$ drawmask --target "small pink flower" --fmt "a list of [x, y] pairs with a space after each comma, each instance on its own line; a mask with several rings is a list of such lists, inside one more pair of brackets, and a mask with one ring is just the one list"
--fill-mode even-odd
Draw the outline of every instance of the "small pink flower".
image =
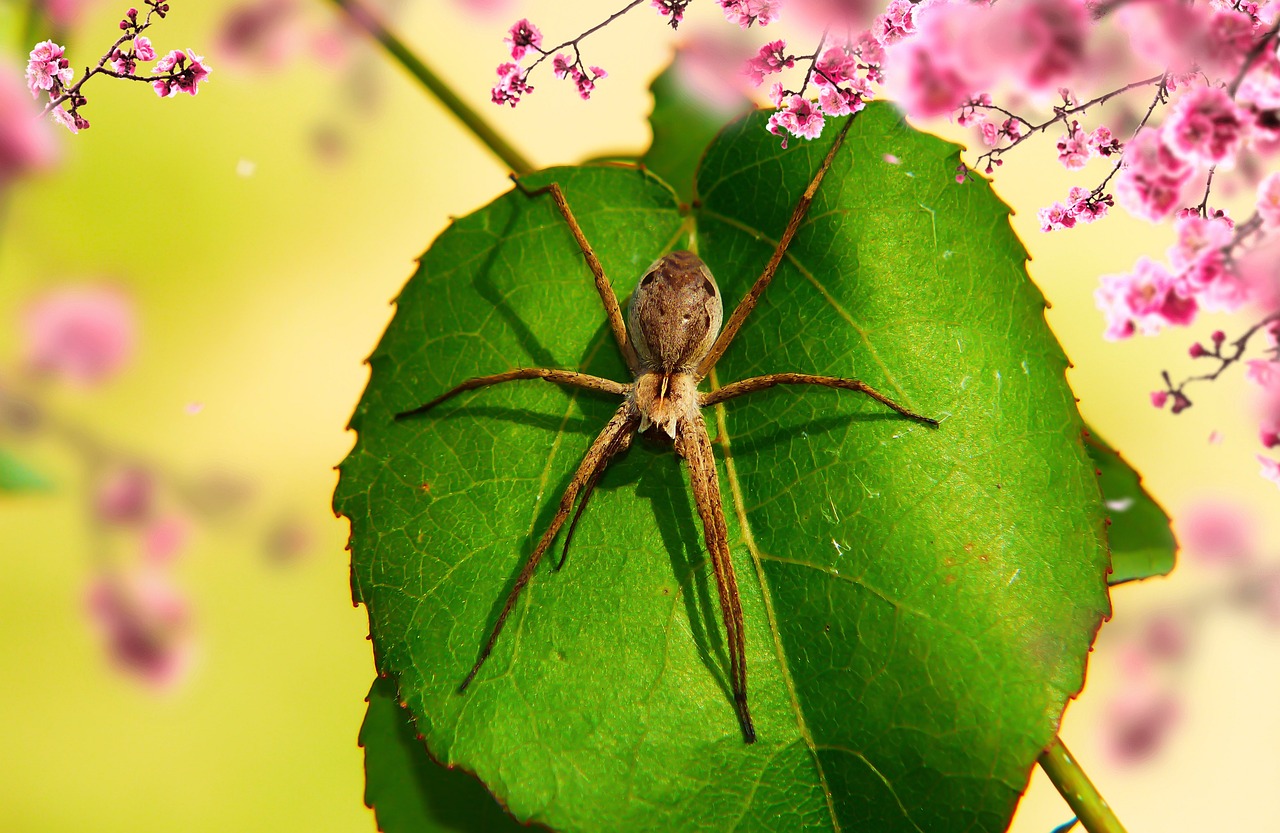
[[1271, 173], [1260, 181], [1257, 190], [1257, 211], [1265, 226], [1272, 230], [1280, 229], [1280, 170]]
[[143, 556], [146, 562], [154, 566], [161, 566], [171, 563], [186, 545], [190, 536], [190, 526], [186, 520], [179, 516], [173, 515], [158, 519], [149, 525], [143, 534]]
[[879, 44], [884, 45], [895, 43], [916, 32], [915, 19], [917, 6], [909, 0], [891, 0], [883, 14], [875, 18], [871, 28], [871, 33]]
[[184, 92], [195, 97], [198, 91], [198, 85], [206, 80], [211, 70], [204, 63], [204, 58], [195, 54], [190, 49], [172, 51], [158, 61], [155, 68], [155, 74], [169, 76], [153, 82], [153, 88], [160, 97], [171, 97], [178, 92]]
[[757, 87], [763, 82], [764, 76], [779, 72], [786, 68], [794, 67], [795, 63], [794, 58], [787, 56], [785, 40], [776, 40], [762, 46], [757, 54], [747, 62], [744, 72]]
[[145, 36], [139, 36], [134, 39], [134, 53], [137, 60], [149, 62], [156, 59], [156, 52], [149, 38]]
[[1078, 170], [1084, 168], [1090, 158], [1091, 152], [1087, 136], [1077, 128], [1073, 121], [1073, 127], [1068, 134], [1057, 142], [1058, 160], [1065, 167], [1070, 170]]
[[25, 364], [34, 373], [56, 376], [84, 385], [101, 383], [115, 374], [131, 359], [135, 349], [136, 327], [132, 303], [118, 290], [96, 287], [69, 287], [48, 292], [34, 300], [23, 313]]
[[521, 61], [528, 51], [540, 51], [542, 40], [542, 35], [539, 29], [527, 19], [521, 19], [511, 26], [507, 37], [503, 40], [511, 46], [511, 56], [514, 61]]
[[1254, 359], [1246, 362], [1246, 368], [1245, 378], [1265, 389], [1274, 388], [1280, 389], [1280, 363], [1274, 360], [1266, 359]]
[[670, 17], [670, 24], [673, 29], [678, 29], [679, 23], [683, 21], [683, 16], [686, 9], [692, 0], [651, 0], [651, 5], [658, 10], [661, 15], [665, 17]]
[[1106, 720], [1109, 751], [1113, 758], [1120, 764], [1133, 764], [1149, 758], [1157, 753], [1179, 718], [1180, 711], [1176, 700], [1172, 694], [1155, 690], [1151, 682], [1140, 682], [1126, 686], [1124, 694], [1111, 705]]
[[815, 63], [813, 80], [817, 85], [838, 84], [857, 78], [858, 60], [856, 55], [840, 47], [833, 47], [826, 50], [821, 58]]
[[1232, 165], [1245, 137], [1245, 128], [1249, 120], [1224, 89], [1214, 86], [1197, 86], [1184, 93], [1173, 105], [1161, 129], [1170, 150], [1181, 158], [1195, 164], [1225, 166]]
[[738, 25], [743, 28], [748, 28], [754, 23], [765, 26], [777, 19], [778, 13], [781, 3], [777, 0], [716, 0], [717, 4], [721, 6], [727, 20]]
[[870, 87], [864, 79], [855, 79], [846, 86], [824, 85], [819, 95], [819, 104], [824, 114], [833, 117], [838, 117], [858, 112], [865, 108], [865, 102], [872, 97]]
[[1255, 527], [1252, 516], [1232, 505], [1221, 502], [1203, 502], [1189, 508], [1179, 519], [1178, 528], [1179, 538], [1184, 548], [1197, 559], [1207, 564], [1221, 565], [1242, 564], [1250, 560], [1256, 546]]
[[516, 63], [503, 63], [496, 68], [500, 81], [491, 89], [491, 99], [494, 104], [501, 104], [508, 103], [514, 108], [520, 100], [522, 95], [532, 92], [534, 88], [526, 83], [523, 71]]
[[1059, 202], [1055, 202], [1050, 206], [1040, 209], [1038, 214], [1043, 232], [1073, 228], [1076, 223], [1076, 216], [1068, 207]]
[[1115, 138], [1107, 127], [1099, 126], [1089, 135], [1088, 146], [1093, 153], [1100, 156], [1108, 157], [1122, 152], [1122, 144]]
[[1236, 273], [1219, 249], [1206, 252], [1189, 266], [1178, 273], [1175, 280], [1175, 290], [1183, 296], [1194, 299], [1200, 308], [1208, 312], [1235, 312], [1251, 300], [1252, 292], [1249, 283]]
[[1116, 178], [1116, 198], [1125, 209], [1135, 216], [1157, 223], [1170, 215], [1181, 201], [1183, 190], [1193, 171], [1190, 165], [1172, 153], [1162, 139], [1160, 132], [1147, 130], [1141, 133], [1124, 148], [1124, 166]]
[[1175, 289], [1175, 279], [1162, 265], [1143, 256], [1138, 261], [1132, 274], [1102, 276], [1100, 288], [1095, 291], [1095, 301], [1106, 316], [1109, 325], [1104, 336], [1110, 340], [1127, 338], [1139, 331], [1146, 335], [1154, 334], [1167, 325], [1188, 325], [1194, 320], [1197, 310], [1196, 299], [1180, 296]]
[[[568, 77], [575, 64], [563, 53], [557, 53], [553, 59], [553, 74], [557, 77], [562, 79]], [[499, 67], [499, 73], [502, 74], [502, 67]], [[506, 64], [508, 67], [514, 65]]]
[[988, 121], [983, 121], [979, 127], [979, 133], [984, 145], [988, 147], [994, 147], [1000, 142], [1000, 131], [997, 125]]
[[1219, 216], [1201, 217], [1197, 211], [1184, 212], [1175, 217], [1174, 228], [1179, 240], [1169, 251], [1171, 262], [1175, 268], [1182, 269], [1189, 267], [1209, 252], [1223, 247], [1229, 244], [1233, 237], [1234, 224], [1226, 215]]
[[[785, 100], [782, 107], [771, 116], [768, 122], [767, 129], [775, 135], [782, 135], [783, 130], [801, 138], [815, 139], [820, 135], [825, 124], [825, 119], [821, 111], [814, 103], [798, 95], [790, 95]], [[784, 136], [783, 148], [787, 145]]]
[[[297, 0], [252, 0], [252, 2], [237, 4], [227, 11], [219, 26], [215, 50], [221, 60], [229, 61], [233, 66], [270, 68], [282, 65], [301, 47], [307, 36]], [[135, 49], [138, 59], [144, 61], [154, 60], [154, 50], [147, 44], [151, 57], [144, 57], [135, 39]]]
[[1265, 479], [1280, 487], [1280, 462], [1258, 454], [1256, 458], [1261, 465], [1260, 475]]
[[1150, 394], [1150, 400], [1152, 405], [1158, 409], [1163, 409], [1168, 400], [1168, 391], [1162, 390], [1157, 391], [1152, 391]]
[[74, 71], [64, 56], [65, 48], [47, 39], [38, 44], [31, 50], [25, 74], [28, 88], [34, 98], [38, 98], [43, 90], [53, 95], [71, 83], [74, 77]]
[[154, 475], [148, 470], [140, 466], [131, 465], [109, 472], [95, 488], [93, 497], [94, 513], [102, 523], [117, 525], [132, 525], [140, 523], [151, 516], [155, 487]]
[[190, 616], [188, 604], [168, 582], [157, 573], [139, 572], [125, 576], [99, 576], [90, 586], [86, 600], [89, 616], [100, 630], [110, 656], [123, 671], [136, 675], [152, 685], [163, 687], [177, 682], [190, 662]]

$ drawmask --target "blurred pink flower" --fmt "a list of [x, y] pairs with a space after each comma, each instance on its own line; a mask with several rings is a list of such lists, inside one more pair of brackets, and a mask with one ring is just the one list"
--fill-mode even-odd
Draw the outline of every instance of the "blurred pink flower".
[[742, 109], [748, 105], [749, 83], [747, 77], [734, 69], [744, 65], [750, 54], [750, 46], [743, 39], [717, 34], [718, 28], [711, 34], [693, 34], [678, 48], [674, 63], [676, 78], [685, 90], [719, 112], [725, 114]]
[[1142, 648], [1153, 661], [1176, 661], [1186, 654], [1190, 640], [1190, 636], [1186, 623], [1182, 620], [1171, 615], [1157, 615], [1145, 624], [1142, 639]]
[[1175, 278], [1162, 265], [1143, 256], [1136, 262], [1134, 273], [1102, 276], [1101, 285], [1095, 292], [1095, 302], [1107, 317], [1108, 327], [1105, 336], [1111, 340], [1126, 338], [1139, 331], [1147, 335], [1154, 334], [1167, 325], [1187, 325], [1194, 319], [1197, 309], [1195, 300], [1179, 296], [1175, 290]]
[[38, 118], [39, 108], [29, 100], [17, 71], [6, 61], [0, 61], [0, 189], [19, 176], [49, 166], [55, 158], [56, 150], [48, 123]]
[[233, 67], [249, 65], [269, 68], [278, 67], [293, 55], [305, 39], [300, 24], [296, 0], [257, 0], [235, 6], [226, 12], [216, 37], [216, 53], [220, 58], [228, 60]]
[[81, 18], [81, 13], [87, 7], [95, 4], [95, 0], [38, 0], [37, 5], [42, 6], [45, 13], [54, 25], [61, 28], [66, 28], [78, 22]]
[[132, 674], [153, 685], [161, 687], [176, 683], [188, 667], [191, 655], [190, 634], [190, 614], [187, 602], [160, 574], [140, 570], [123, 576], [101, 575], [93, 581], [87, 593], [86, 604], [90, 618], [100, 631], [110, 657], [122, 671]]
[[1236, 155], [1245, 140], [1246, 127], [1251, 120], [1222, 88], [1214, 86], [1193, 86], [1173, 104], [1161, 128], [1161, 132], [1168, 147], [1173, 154], [1189, 162], [1209, 166], [1229, 167], [1234, 165]]
[[1258, 183], [1256, 207], [1258, 213], [1265, 226], [1272, 230], [1280, 229], [1280, 170], [1271, 173]]
[[155, 489], [154, 475], [143, 466], [129, 465], [110, 471], [95, 487], [93, 501], [94, 512], [100, 521], [114, 525], [129, 525], [138, 524], [150, 517]]
[[743, 28], [747, 28], [754, 24], [765, 26], [777, 19], [778, 13], [782, 5], [781, 0], [715, 0], [722, 8], [726, 19], [738, 25]]
[[132, 303], [121, 291], [109, 287], [72, 286], [50, 291], [38, 297], [28, 305], [22, 317], [25, 346], [25, 363], [32, 372], [58, 377], [84, 385], [99, 384], [115, 374], [132, 358], [135, 349], [136, 327]]
[[1179, 519], [1178, 530], [1183, 549], [1205, 564], [1242, 564], [1250, 561], [1256, 545], [1253, 519], [1249, 514], [1230, 504], [1207, 501], [1190, 507]]
[[185, 518], [177, 515], [170, 515], [158, 519], [148, 525], [143, 534], [143, 555], [146, 562], [154, 566], [162, 566], [173, 561], [179, 553], [186, 545], [190, 536], [190, 525]]
[[1135, 764], [1155, 755], [1179, 719], [1180, 710], [1173, 694], [1156, 690], [1148, 683], [1139, 683], [1128, 686], [1122, 695], [1110, 705], [1104, 726], [1108, 749], [1113, 759], [1119, 764]]
[[1124, 148], [1124, 166], [1116, 178], [1116, 197], [1121, 206], [1134, 216], [1154, 222], [1162, 221], [1179, 206], [1184, 188], [1194, 171], [1185, 161], [1172, 153], [1158, 131], [1144, 130]]

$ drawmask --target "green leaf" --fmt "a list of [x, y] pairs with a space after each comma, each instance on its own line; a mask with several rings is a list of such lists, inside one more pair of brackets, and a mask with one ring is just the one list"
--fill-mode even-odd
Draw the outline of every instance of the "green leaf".
[[359, 735], [360, 746], [365, 749], [366, 786], [365, 802], [375, 813], [379, 830], [385, 833], [500, 833], [530, 830], [506, 813], [474, 776], [460, 770], [449, 770], [430, 759], [421, 740], [417, 738], [410, 715], [399, 706], [394, 682], [380, 677], [374, 683], [368, 698], [369, 707]]
[[42, 476], [22, 462], [13, 457], [6, 451], [0, 448], [0, 492], [9, 492], [43, 490], [50, 487], [50, 483]]
[[[1079, 690], [1089, 646], [1108, 607], [1103, 510], [1059, 348], [1043, 321], [1043, 298], [1026, 277], [1024, 251], [985, 182], [955, 183], [958, 148], [905, 127], [891, 107], [876, 104], [858, 117], [771, 287], [717, 368], [714, 384], [780, 370], [855, 376], [943, 423], [937, 431], [904, 421], [865, 397], [824, 389], [773, 389], [711, 409], [730, 536], [746, 623], [749, 697], [760, 740], [744, 745], [729, 700], [718, 602], [683, 469], [668, 447], [641, 440], [606, 472], [578, 528], [565, 570], [538, 570], [488, 662], [464, 697], [456, 692], [584, 450], [618, 404], [614, 399], [529, 380], [466, 394], [422, 418], [396, 422], [391, 417], [471, 377], [522, 366], [552, 366], [626, 378], [581, 255], [549, 199], [512, 192], [454, 224], [436, 240], [398, 299], [396, 316], [371, 359], [372, 378], [351, 422], [359, 440], [342, 467], [334, 506], [352, 520], [353, 596], [368, 607], [378, 668], [394, 675], [433, 756], [475, 772], [516, 816], [563, 830], [1003, 830], [1068, 698]], [[616, 167], [560, 168], [526, 179], [529, 188], [558, 180], [621, 296], [656, 257], [693, 239], [731, 303], [742, 296], [760, 270], [840, 125], [829, 124], [824, 139], [782, 150], [759, 113], [726, 129], [707, 152], [697, 177], [700, 208], [682, 217], [672, 192], [648, 173]]]
[[653, 136], [651, 146], [639, 161], [671, 186], [683, 202], [690, 203], [693, 197], [695, 171], [704, 151], [729, 118], [750, 109], [751, 103], [743, 98], [739, 106], [710, 101], [689, 88], [682, 78], [683, 64], [690, 58], [678, 52], [675, 59], [652, 83], [650, 89], [654, 99], [654, 105], [649, 121]]
[[1177, 545], [1168, 516], [1142, 486], [1141, 476], [1103, 439], [1090, 427], [1086, 434], [1086, 448], [1095, 466], [1109, 519], [1108, 536], [1111, 552], [1112, 569], [1108, 580], [1111, 585], [1167, 574], [1174, 568]]

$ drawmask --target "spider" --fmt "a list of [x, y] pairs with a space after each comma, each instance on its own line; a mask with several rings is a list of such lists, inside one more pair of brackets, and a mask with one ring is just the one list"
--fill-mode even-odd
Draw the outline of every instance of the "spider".
[[692, 491], [713, 567], [728, 645], [733, 706], [746, 744], [757, 738], [748, 705], [744, 626], [712, 446], [701, 409], [778, 385], [816, 385], [863, 393], [903, 416], [935, 428], [939, 421], [911, 411], [857, 379], [794, 373], [775, 373], [738, 381], [705, 393], [697, 389], [726, 350], [774, 276], [853, 120], [848, 120], [799, 201], [765, 269], [722, 327], [723, 309], [719, 289], [706, 264], [690, 251], [675, 251], [661, 257], [646, 270], [631, 297], [625, 321], [613, 289], [557, 183], [525, 193], [531, 197], [548, 192], [586, 259], [615, 340], [634, 379], [628, 384], [573, 371], [550, 368], [523, 368], [467, 380], [421, 406], [396, 414], [397, 421], [424, 413], [463, 392], [515, 380], [536, 379], [623, 397], [621, 405], [590, 446], [560, 500], [557, 511], [522, 568], [476, 660], [457, 691], [464, 694], [492, 652], [510, 612], [567, 519], [573, 514], [556, 570], [563, 565], [575, 527], [610, 460], [628, 449], [637, 431], [671, 443], [688, 468]]

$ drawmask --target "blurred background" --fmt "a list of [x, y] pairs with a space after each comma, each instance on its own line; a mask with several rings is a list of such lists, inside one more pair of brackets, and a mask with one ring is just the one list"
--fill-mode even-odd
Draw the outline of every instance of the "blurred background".
[[[329, 510], [336, 466], [354, 442], [344, 428], [368, 376], [362, 361], [375, 345], [417, 257], [447, 224], [507, 190], [506, 171], [450, 115], [320, 0], [180, 3], [150, 33], [158, 52], [190, 47], [214, 69], [199, 96], [159, 100], [145, 85], [96, 78], [86, 88], [91, 129], [75, 136], [51, 124], [39, 170], [0, 179], [0, 483], [0, 680], [0, 831], [373, 831], [356, 736], [374, 672], [364, 610], [352, 608], [347, 580], [346, 525]], [[1086, 419], [1133, 463], [1187, 545], [1173, 575], [1114, 589], [1114, 620], [1102, 628], [1083, 695], [1067, 709], [1061, 734], [1130, 830], [1271, 830], [1280, 811], [1274, 748], [1280, 744], [1280, 598], [1273, 575], [1280, 560], [1278, 488], [1258, 476], [1252, 393], [1239, 367], [1198, 390], [1195, 407], [1176, 417], [1149, 405], [1161, 369], [1188, 374], [1187, 346], [1217, 327], [1239, 333], [1248, 315], [1205, 317], [1193, 330], [1109, 343], [1092, 295], [1100, 274], [1129, 271], [1138, 255], [1163, 256], [1173, 231], [1117, 215], [1090, 227], [1042, 235], [1035, 212], [1081, 181], [1057, 164], [1045, 138], [1011, 155], [994, 181], [1032, 255], [1031, 274], [1054, 306], [1047, 317], [1076, 367], [1069, 374]], [[648, 146], [649, 84], [682, 38], [730, 29], [711, 3], [695, 4], [677, 39], [651, 10], [592, 39], [587, 57], [609, 71], [589, 104], [551, 76], [516, 111], [487, 103], [508, 25], [526, 15], [555, 41], [589, 27], [601, 12], [545, 0], [384, 4], [393, 27], [535, 164], [545, 167]], [[95, 61], [114, 38], [123, 9], [106, 2], [47, 1], [56, 29], [28, 31], [26, 1], [0, 4], [3, 72], [19, 78], [28, 48], [56, 31], [75, 67]], [[68, 380], [33, 372], [32, 341], [50, 305], [106, 311], [113, 362]], [[1012, 829], [1046, 832], [1071, 814], [1038, 770]], [[973, 145], [962, 129], [943, 122], [927, 127]]]

